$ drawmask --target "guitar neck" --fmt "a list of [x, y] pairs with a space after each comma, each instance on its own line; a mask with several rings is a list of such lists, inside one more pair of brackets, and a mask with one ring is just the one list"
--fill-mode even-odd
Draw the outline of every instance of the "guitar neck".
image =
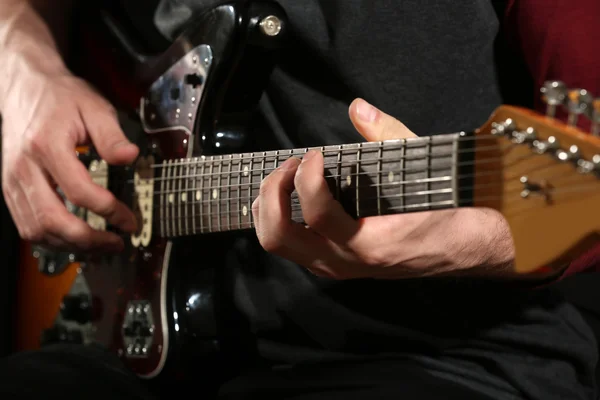
[[[324, 176], [334, 198], [342, 204], [347, 212], [355, 218], [391, 214], [457, 207], [466, 199], [460, 192], [461, 149], [468, 140], [463, 140], [465, 135], [456, 133], [429, 137], [320, 147], [313, 149], [321, 151], [324, 157]], [[301, 158], [310, 148], [170, 160], [155, 166], [154, 180], [155, 228], [162, 237], [174, 237], [254, 228], [251, 206], [259, 193], [261, 181], [292, 155]], [[293, 192], [291, 198], [291, 217], [298, 222], [304, 222], [297, 194]]]

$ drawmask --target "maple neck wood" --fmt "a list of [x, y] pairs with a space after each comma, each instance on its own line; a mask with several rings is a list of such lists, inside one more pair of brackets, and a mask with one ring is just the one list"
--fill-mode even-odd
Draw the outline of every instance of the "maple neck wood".
[[[324, 176], [334, 198], [340, 202], [349, 214], [356, 218], [379, 215], [457, 207], [469, 200], [467, 191], [460, 192], [467, 182], [460, 177], [461, 161], [470, 155], [468, 151], [461, 153], [469, 144], [465, 133], [456, 133], [429, 137], [318, 147], [324, 157]], [[261, 181], [292, 155], [301, 158], [310, 148], [271, 151], [164, 161], [154, 167], [154, 201], [155, 206], [154, 229], [161, 237], [173, 237], [254, 228], [251, 206], [259, 193]], [[293, 221], [304, 222], [296, 192], [293, 192], [291, 202], [291, 213]]]

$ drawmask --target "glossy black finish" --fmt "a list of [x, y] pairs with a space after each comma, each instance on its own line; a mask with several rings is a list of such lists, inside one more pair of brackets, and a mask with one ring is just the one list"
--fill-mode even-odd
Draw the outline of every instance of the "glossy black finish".
[[[142, 154], [154, 154], [157, 163], [164, 159], [181, 158], [189, 154], [186, 134], [176, 131], [145, 136], [134, 112], [149, 85], [188, 52], [199, 45], [211, 45], [213, 59], [199, 106], [198, 118], [195, 122], [193, 155], [238, 152], [251, 149], [254, 141], [245, 136], [243, 129], [252, 118], [275, 63], [277, 50], [284, 44], [286, 35], [286, 17], [282, 8], [272, 1], [234, 1], [208, 11], [196, 20], [162, 53], [154, 54], [134, 39], [110, 13], [88, 8], [89, 13], [96, 15], [95, 30], [86, 25], [88, 47], [93, 45], [91, 57], [76, 64], [88, 71], [84, 76], [92, 81], [115, 106], [126, 111], [121, 123], [124, 131], [141, 149]], [[192, 380], [201, 378], [204, 383], [213, 382], [226, 367], [220, 354], [223, 346], [222, 338], [228, 328], [220, 320], [220, 315], [226, 314], [220, 302], [222, 277], [220, 267], [230, 242], [226, 235], [177, 239], [173, 243], [167, 279], [167, 332], [162, 331], [160, 287], [167, 241], [154, 234], [149, 247], [134, 249], [126, 236], [126, 250], [119, 256], [88, 261], [84, 273], [94, 298], [93, 309], [103, 310], [98, 317], [93, 318], [97, 342], [120, 354], [122, 361], [136, 373], [146, 375], [159, 371], [161, 376], [181, 376], [182, 371], [201, 373], [189, 376]], [[145, 358], [129, 358], [124, 355], [124, 336], [131, 332], [122, 329], [126, 306], [132, 300], [146, 300], [150, 302], [155, 326], [154, 341]], [[127, 167], [110, 167], [110, 189], [121, 200], [130, 205], [134, 203], [131, 190], [132, 169]], [[277, 16], [283, 25], [278, 37], [267, 36], [260, 31], [259, 21], [268, 16]], [[55, 339], [77, 340], [74, 334], [57, 329], [46, 332]], [[163, 349], [162, 342], [168, 332], [168, 349], [165, 369], [159, 366]], [[85, 319], [75, 307], [67, 307], [72, 318]]]

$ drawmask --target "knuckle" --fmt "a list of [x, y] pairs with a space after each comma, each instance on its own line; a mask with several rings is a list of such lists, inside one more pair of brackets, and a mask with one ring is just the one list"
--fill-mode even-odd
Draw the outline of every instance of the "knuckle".
[[38, 130], [29, 130], [24, 133], [24, 138], [23, 143], [24, 147], [23, 149], [25, 153], [29, 155], [36, 156], [44, 153], [47, 149], [45, 136]]
[[328, 218], [328, 214], [325, 208], [313, 208], [304, 212], [304, 217], [305, 221], [309, 226], [317, 229], [322, 227], [327, 224]]

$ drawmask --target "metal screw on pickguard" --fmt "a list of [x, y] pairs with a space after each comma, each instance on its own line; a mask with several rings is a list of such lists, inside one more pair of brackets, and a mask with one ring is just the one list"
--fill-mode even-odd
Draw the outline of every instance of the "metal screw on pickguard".
[[265, 35], [270, 36], [277, 36], [280, 32], [282, 28], [281, 20], [275, 16], [270, 15], [263, 19], [259, 24], [261, 30]]
[[542, 96], [542, 100], [547, 104], [546, 115], [549, 117], [554, 117], [556, 112], [556, 107], [560, 105], [564, 104], [565, 99], [567, 90], [565, 84], [561, 81], [546, 81], [540, 90]]
[[576, 89], [569, 91], [568, 96], [567, 108], [569, 113], [568, 118], [568, 125], [573, 126], [577, 125], [579, 115], [589, 112], [589, 108], [592, 106], [593, 97], [587, 90], [583, 89]]

